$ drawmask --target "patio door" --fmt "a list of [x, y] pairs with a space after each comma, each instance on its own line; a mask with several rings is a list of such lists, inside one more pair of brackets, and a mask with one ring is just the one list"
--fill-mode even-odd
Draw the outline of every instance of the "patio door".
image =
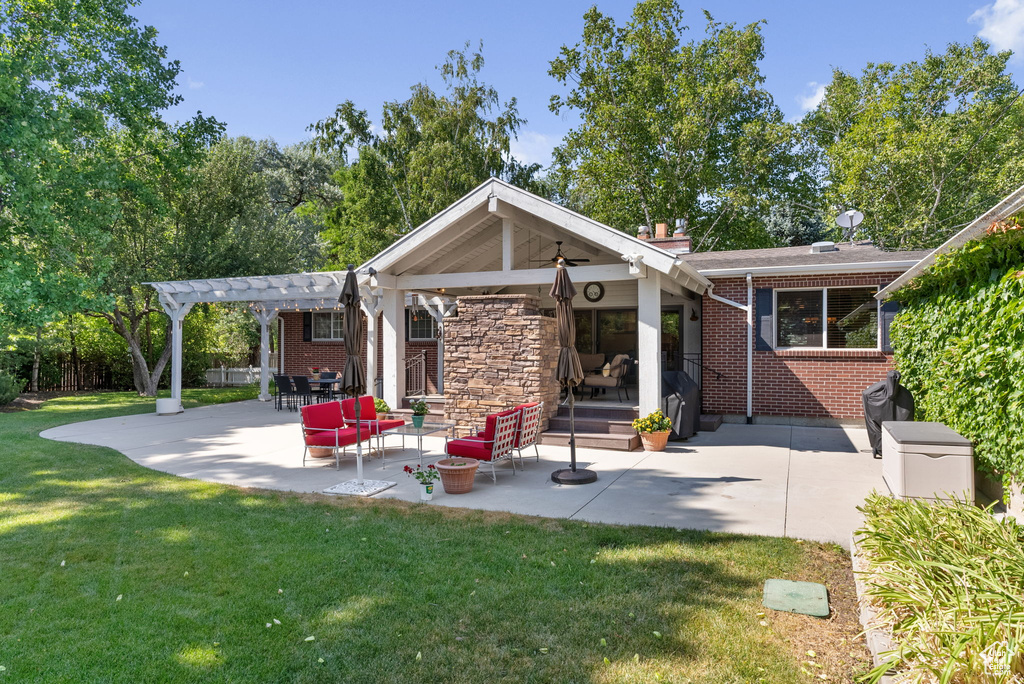
[[671, 307], [662, 309], [661, 318], [661, 343], [662, 371], [676, 371], [683, 370], [683, 354], [684, 344], [683, 333], [684, 329], [683, 320], [684, 307]]

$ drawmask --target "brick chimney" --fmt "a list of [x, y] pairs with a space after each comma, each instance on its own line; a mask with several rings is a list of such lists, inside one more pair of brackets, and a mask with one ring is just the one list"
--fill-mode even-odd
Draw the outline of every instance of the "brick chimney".
[[663, 239], [668, 237], [667, 223], [657, 223], [655, 227], [656, 228], [655, 237], [657, 239]]
[[[670, 237], [664, 234], [659, 230], [658, 237], [650, 241], [660, 248], [679, 253], [690, 253], [692, 244], [691, 238], [687, 235], [686, 230], [687, 223], [685, 219], [677, 219], [675, 230]], [[664, 226], [667, 234], [667, 228], [666, 224], [660, 224], [659, 227]]]

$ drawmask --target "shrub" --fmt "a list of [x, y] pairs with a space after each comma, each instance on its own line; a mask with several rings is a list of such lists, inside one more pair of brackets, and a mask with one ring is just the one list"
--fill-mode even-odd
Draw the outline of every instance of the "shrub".
[[1024, 480], [1024, 231], [1016, 221], [994, 226], [985, 237], [939, 257], [933, 266], [894, 296], [906, 305], [891, 327], [894, 358], [907, 388], [915, 395], [918, 419], [944, 423], [975, 442], [975, 457], [980, 469], [1005, 479]]
[[389, 406], [386, 401], [380, 398], [374, 398], [375, 409], [377, 414], [386, 414], [391, 412], [391, 408]]
[[21, 390], [21, 382], [11, 375], [1, 370], [0, 371], [0, 406], [4, 406], [10, 403], [17, 397]]
[[890, 667], [905, 671], [907, 682], [984, 682], [988, 684], [1017, 683], [1024, 674], [1024, 612], [1021, 608], [1021, 592], [1024, 585], [1024, 529], [1010, 517], [998, 522], [988, 509], [980, 509], [968, 502], [941, 504], [899, 500], [873, 493], [860, 509], [865, 515], [865, 526], [857, 532], [859, 547], [868, 565], [865, 577], [869, 601], [878, 609], [878, 620], [892, 632], [897, 648], [882, 655], [885, 662], [873, 671], [868, 681], [878, 681]]

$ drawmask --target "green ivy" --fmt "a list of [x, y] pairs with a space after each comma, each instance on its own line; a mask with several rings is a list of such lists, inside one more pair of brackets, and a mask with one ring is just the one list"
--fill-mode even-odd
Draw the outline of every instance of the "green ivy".
[[915, 397], [918, 420], [942, 422], [975, 442], [975, 460], [982, 471], [1008, 479], [1024, 482], [1024, 230], [1017, 219], [993, 227], [986, 236], [938, 257], [932, 268], [894, 295], [905, 305], [891, 327], [895, 362], [902, 375], [902, 381]]

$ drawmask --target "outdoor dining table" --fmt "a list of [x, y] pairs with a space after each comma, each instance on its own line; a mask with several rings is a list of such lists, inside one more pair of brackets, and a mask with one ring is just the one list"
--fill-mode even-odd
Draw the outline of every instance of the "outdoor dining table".
[[308, 381], [311, 386], [318, 386], [322, 389], [330, 386], [332, 395], [333, 395], [336, 386], [340, 385], [342, 381], [340, 377], [331, 379], [315, 379], [309, 376]]
[[[421, 427], [417, 427], [411, 423], [406, 424], [387, 429], [381, 432], [388, 434], [413, 435], [417, 437], [417, 447], [419, 459], [419, 464], [423, 466], [423, 436], [440, 433], [449, 433], [457, 424], [453, 421], [446, 421], [442, 423], [424, 423]], [[382, 460], [382, 468], [384, 467]]]

